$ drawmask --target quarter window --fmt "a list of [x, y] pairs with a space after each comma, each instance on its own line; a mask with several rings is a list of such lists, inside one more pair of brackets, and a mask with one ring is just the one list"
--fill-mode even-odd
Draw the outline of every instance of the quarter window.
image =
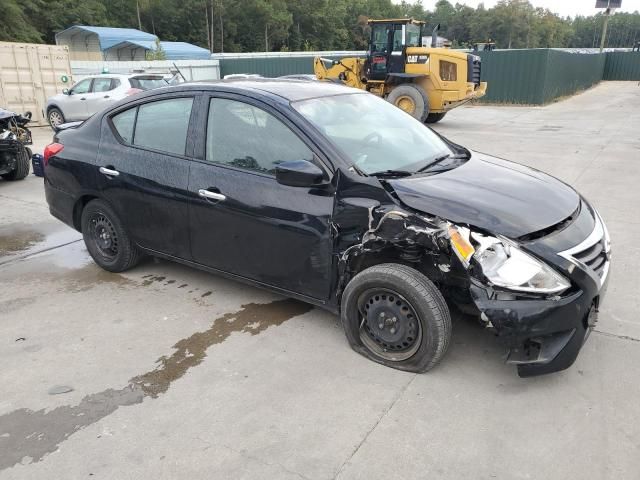
[[259, 108], [237, 101], [217, 98], [211, 100], [210, 104], [207, 127], [206, 156], [207, 161], [224, 164], [269, 174], [275, 174], [275, 168], [281, 162], [297, 160], [313, 161], [313, 153], [290, 129], [274, 116]]
[[450, 62], [440, 60], [440, 76], [441, 80], [446, 81], [457, 81], [457, 64]]
[[118, 133], [127, 143], [131, 143], [133, 139], [134, 124], [137, 108], [132, 108], [116, 115], [112, 118], [112, 122]]
[[185, 155], [187, 133], [193, 102], [193, 98], [173, 98], [175, 99], [164, 100], [143, 104], [120, 113], [112, 117], [112, 122], [119, 135], [127, 142], [138, 146], [180, 155]]

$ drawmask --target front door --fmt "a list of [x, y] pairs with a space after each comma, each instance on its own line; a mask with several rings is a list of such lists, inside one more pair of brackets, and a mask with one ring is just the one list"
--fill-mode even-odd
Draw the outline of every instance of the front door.
[[314, 188], [291, 187], [278, 184], [275, 178], [275, 168], [278, 162], [303, 159], [320, 163], [312, 151], [286, 120], [274, 111], [269, 112], [259, 104], [246, 103], [232, 96], [228, 98], [211, 98], [208, 106], [206, 136], [202, 161], [193, 161], [190, 171], [189, 188], [192, 200], [189, 213], [192, 256], [195, 261], [219, 270], [324, 301], [329, 295], [332, 254], [330, 219], [333, 208], [333, 195], [330, 187]]
[[86, 101], [91, 89], [92, 80], [90, 77], [75, 84], [70, 91], [62, 107], [64, 116], [66, 121], [84, 120], [89, 117], [88, 113]]
[[103, 122], [101, 143], [96, 167], [98, 171], [98, 184], [102, 195], [112, 206], [137, 244], [146, 249], [185, 259], [191, 259], [188, 236], [188, 186], [190, 161], [188, 154], [192, 149], [189, 132], [191, 114], [194, 101], [194, 96], [177, 96], [155, 101], [148, 101], [118, 112]]

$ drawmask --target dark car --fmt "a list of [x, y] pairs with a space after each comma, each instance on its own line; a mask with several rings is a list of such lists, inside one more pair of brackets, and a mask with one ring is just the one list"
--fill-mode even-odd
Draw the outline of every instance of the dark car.
[[382, 99], [362, 91], [324, 82], [254, 80], [168, 87], [140, 94], [93, 116], [83, 124], [59, 131], [45, 152], [45, 188], [51, 214], [83, 233], [88, 251], [100, 267], [117, 273], [133, 267], [143, 255], [162, 257], [270, 289], [339, 313], [351, 347], [374, 361], [402, 370], [421, 372], [431, 369], [444, 356], [452, 335], [448, 302], [477, 315], [477, 319], [504, 339], [510, 350], [508, 359], [524, 377], [568, 368], [574, 361], [590, 329], [605, 290], [611, 247], [604, 223], [594, 208], [568, 185], [537, 170], [468, 150], [442, 137]]

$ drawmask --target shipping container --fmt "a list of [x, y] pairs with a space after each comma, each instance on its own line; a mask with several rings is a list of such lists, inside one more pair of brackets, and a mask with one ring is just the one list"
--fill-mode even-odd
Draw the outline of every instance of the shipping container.
[[43, 110], [49, 97], [59, 93], [71, 85], [71, 69], [67, 47], [54, 45], [0, 42], [0, 107], [19, 113], [31, 111], [33, 116], [32, 125], [45, 125], [46, 121]]

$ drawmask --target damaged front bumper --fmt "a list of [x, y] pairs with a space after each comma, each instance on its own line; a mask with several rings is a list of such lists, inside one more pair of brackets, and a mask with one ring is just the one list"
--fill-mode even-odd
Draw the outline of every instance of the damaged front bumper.
[[483, 287], [472, 285], [470, 291], [475, 304], [510, 349], [506, 362], [517, 366], [519, 376], [524, 377], [534, 376], [564, 370], [572, 365], [595, 323], [599, 306], [606, 292], [607, 279], [596, 292], [581, 291], [557, 300], [530, 299], [524, 300], [494, 300], [489, 298], [489, 291]]

